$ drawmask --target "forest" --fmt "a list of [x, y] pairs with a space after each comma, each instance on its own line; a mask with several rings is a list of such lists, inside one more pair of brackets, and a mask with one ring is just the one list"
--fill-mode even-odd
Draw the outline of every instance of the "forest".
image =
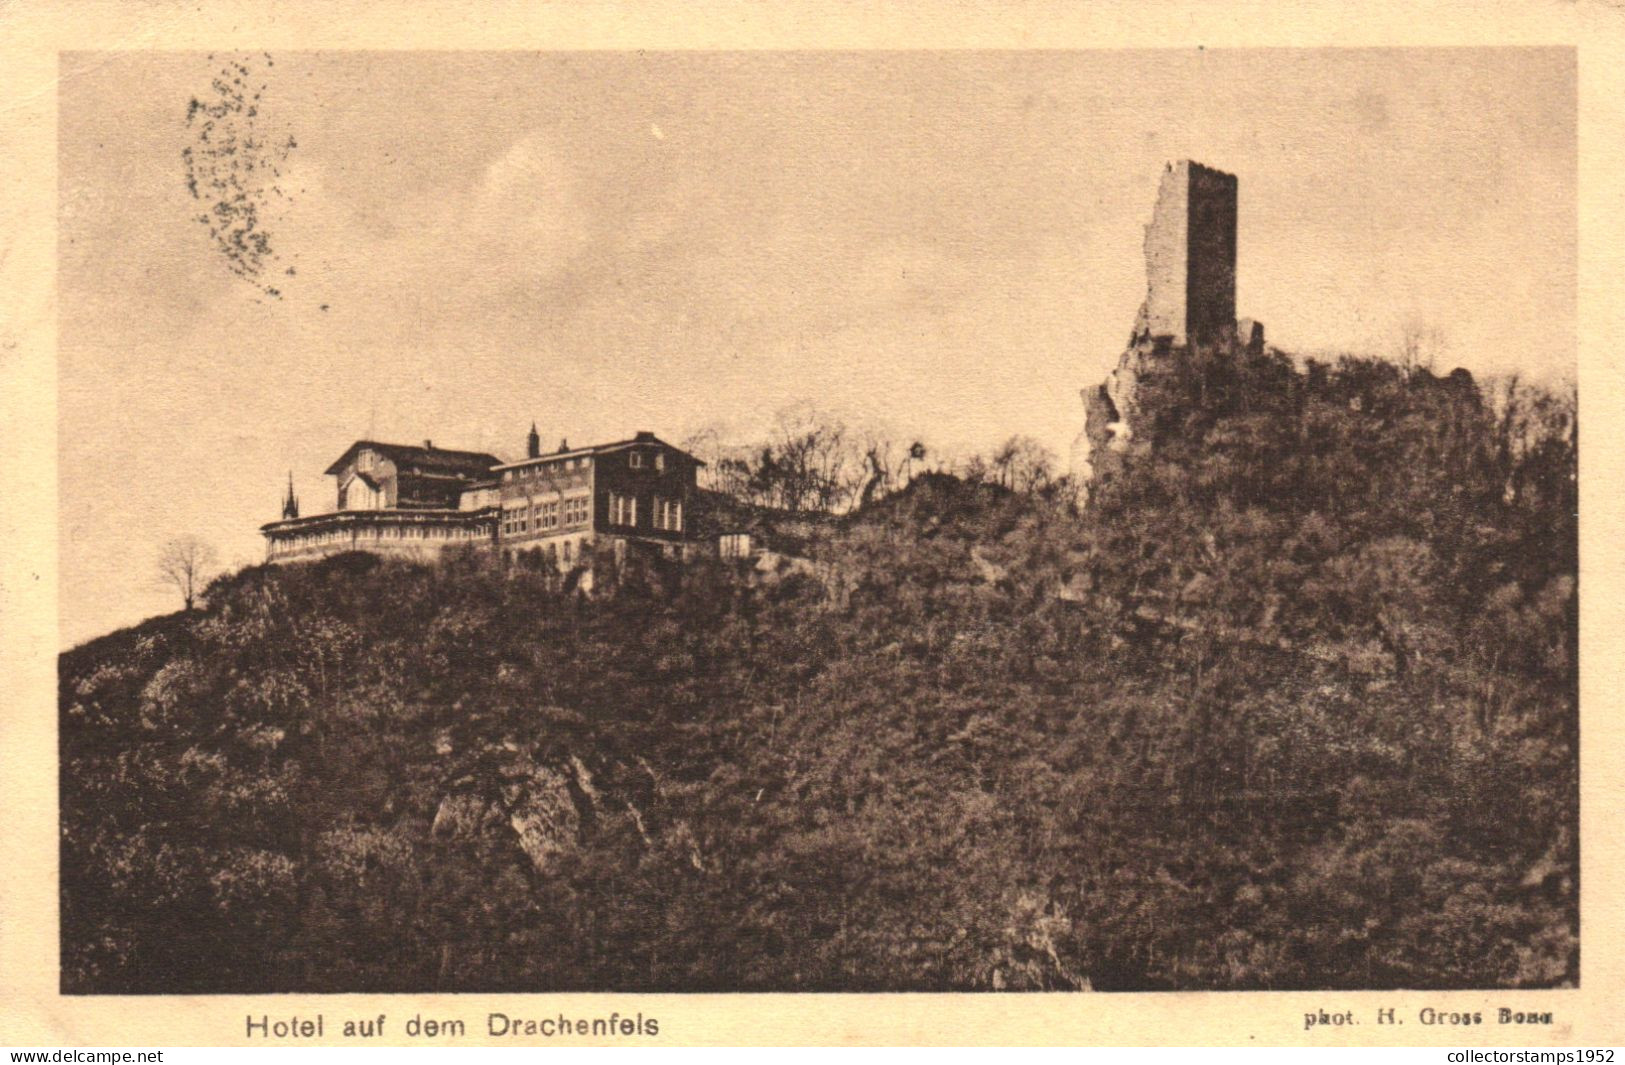
[[[62, 990], [69, 992], [1134, 990], [1573, 987], [1579, 975], [1577, 432], [1573, 396], [1355, 357], [1297, 367], [1282, 354], [1233, 351], [1142, 380], [1143, 446], [1081, 498], [1062, 478], [1003, 475], [1014, 463], [884, 477], [803, 536], [796, 565], [769, 572], [747, 560], [629, 565], [584, 597], [552, 576], [471, 554], [419, 565], [351, 553], [308, 564], [252, 567], [217, 578], [188, 609], [68, 650], [60, 659]], [[757, 463], [733, 471], [763, 513], [826, 504], [817, 492], [789, 500]]]

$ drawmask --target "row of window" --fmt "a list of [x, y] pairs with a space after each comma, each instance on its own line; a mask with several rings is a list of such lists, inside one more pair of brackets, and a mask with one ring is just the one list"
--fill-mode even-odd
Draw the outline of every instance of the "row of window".
[[557, 500], [549, 500], [538, 502], [529, 506], [505, 509], [503, 513], [502, 533], [508, 536], [521, 535], [533, 532], [544, 533], [563, 527], [587, 524], [590, 519], [591, 504], [590, 497], [580, 496]]
[[449, 526], [431, 525], [385, 525], [340, 528], [298, 533], [278, 538], [276, 542], [282, 550], [357, 540], [468, 539], [484, 538], [484, 530], [468, 525]]
[[[682, 504], [680, 500], [664, 499], [656, 495], [652, 500], [652, 522], [655, 529], [674, 532], [682, 532]], [[610, 522], [615, 525], [633, 527], [637, 525], [638, 500], [635, 496], [612, 492], [609, 496], [610, 508]]]
[[507, 482], [537, 479], [544, 475], [550, 476], [563, 471], [585, 470], [591, 467], [592, 460], [591, 456], [580, 456], [567, 459], [551, 461], [503, 471], [502, 479]]
[[[505, 482], [529, 480], [544, 476], [550, 476], [563, 471], [585, 470], [591, 468], [592, 456], [579, 456], [572, 458], [542, 462], [504, 471], [502, 477]], [[636, 469], [652, 468], [662, 472], [666, 467], [666, 454], [662, 451], [656, 451], [652, 455], [640, 450], [629, 451], [627, 461], [629, 468]]]

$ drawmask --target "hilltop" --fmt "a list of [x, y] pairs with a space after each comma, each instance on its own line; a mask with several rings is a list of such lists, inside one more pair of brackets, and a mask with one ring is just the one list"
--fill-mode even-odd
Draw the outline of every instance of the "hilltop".
[[1054, 486], [1025, 492], [933, 474], [844, 518], [798, 525], [801, 559], [772, 578], [722, 562], [634, 573], [591, 600], [563, 592], [549, 577], [465, 557], [428, 567], [352, 554], [305, 565], [250, 568], [215, 582], [201, 611], [152, 620], [61, 656], [63, 989], [70, 992], [502, 990], [968, 990], [1564, 986], [1578, 981], [1576, 439], [1571, 406], [1528, 389], [1487, 397], [1474, 382], [1357, 359], [1296, 371], [1280, 353], [1231, 350], [1141, 380], [1135, 450], [1092, 486], [1087, 506]]

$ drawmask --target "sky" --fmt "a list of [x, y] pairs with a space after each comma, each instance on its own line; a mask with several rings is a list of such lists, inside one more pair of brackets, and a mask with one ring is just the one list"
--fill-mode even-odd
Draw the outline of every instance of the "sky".
[[[1065, 456], [1083, 423], [1079, 394], [1115, 365], [1145, 291], [1141, 241], [1164, 163], [1191, 158], [1239, 176], [1238, 314], [1264, 321], [1270, 343], [1295, 352], [1392, 351], [1406, 326], [1423, 325], [1444, 339], [1441, 366], [1572, 381], [1576, 362], [1576, 71], [1572, 49], [1484, 49], [1001, 52], [73, 53], [62, 56], [59, 96], [59, 503], [61, 642], [65, 646], [179, 605], [154, 579], [154, 558], [166, 539], [193, 534], [213, 544], [228, 568], [263, 558], [259, 524], [276, 519], [289, 471], [306, 514], [331, 509], [334, 489], [321, 470], [360, 437], [519, 455], [532, 420], [545, 440], [589, 444], [648, 429], [675, 443], [708, 426], [749, 441], [784, 407], [807, 403], [952, 455], [988, 448], [1019, 432]], [[255, 204], [265, 248], [223, 246], [199, 219], [217, 198], [197, 160]], [[225, 71], [253, 91], [201, 140]], [[201, 154], [230, 127], [245, 147], [229, 158]]]

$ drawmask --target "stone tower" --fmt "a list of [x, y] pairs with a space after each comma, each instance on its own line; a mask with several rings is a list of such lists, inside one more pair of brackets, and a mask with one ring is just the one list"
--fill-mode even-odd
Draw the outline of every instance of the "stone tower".
[[1174, 347], [1221, 342], [1232, 336], [1236, 321], [1237, 177], [1187, 160], [1166, 165], [1144, 244], [1148, 287], [1143, 320], [1134, 339], [1162, 340]]
[[1123, 455], [1145, 445], [1134, 440], [1141, 413], [1137, 397], [1139, 381], [1199, 352], [1263, 351], [1262, 324], [1236, 320], [1237, 207], [1238, 180], [1233, 175], [1186, 160], [1165, 165], [1150, 223], [1146, 227], [1144, 244], [1147, 290], [1126, 349], [1105, 383], [1082, 391], [1086, 414], [1085, 427], [1074, 442], [1070, 471], [1079, 486], [1120, 466]]

